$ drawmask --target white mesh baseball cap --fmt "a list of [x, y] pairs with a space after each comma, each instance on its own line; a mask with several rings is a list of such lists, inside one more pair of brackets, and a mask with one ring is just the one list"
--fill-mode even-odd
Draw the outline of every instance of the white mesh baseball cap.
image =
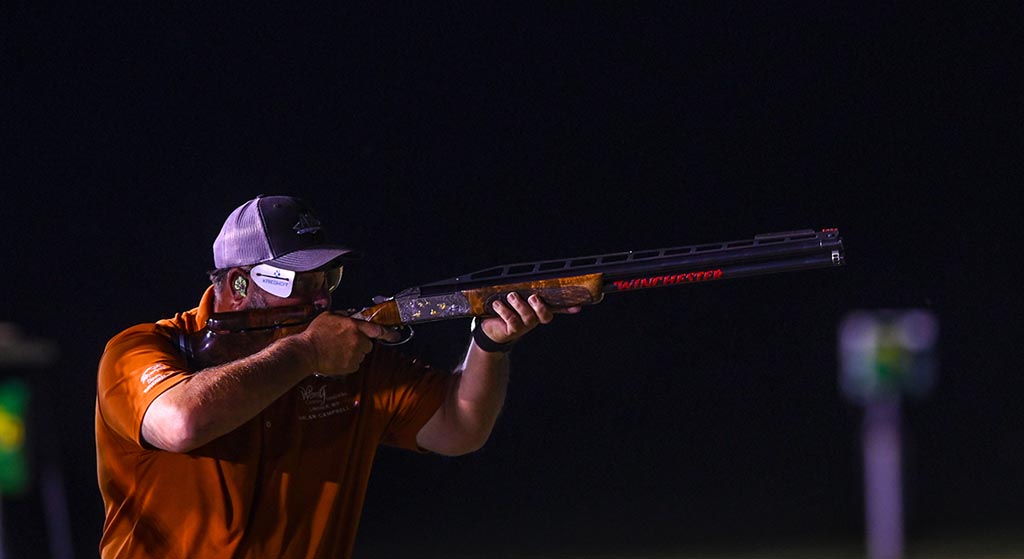
[[302, 272], [314, 270], [334, 264], [336, 260], [357, 258], [358, 254], [346, 247], [329, 243], [321, 224], [304, 200], [288, 196], [265, 196], [261, 195], [235, 209], [225, 222], [213, 245], [215, 267], [219, 269], [264, 264], [268, 264], [287, 270]]

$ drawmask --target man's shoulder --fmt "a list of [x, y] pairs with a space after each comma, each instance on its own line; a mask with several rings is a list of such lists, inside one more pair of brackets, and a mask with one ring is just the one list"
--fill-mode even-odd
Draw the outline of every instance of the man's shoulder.
[[192, 333], [202, 329], [198, 315], [200, 314], [200, 306], [187, 311], [179, 312], [172, 317], [160, 319], [153, 322], [139, 323], [126, 328], [114, 335], [106, 344], [107, 350], [115, 346], [127, 343], [131, 344], [148, 339], [152, 340], [157, 338], [168, 339], [175, 338], [179, 335]]
[[160, 319], [154, 322], [140, 323], [131, 326], [120, 331], [111, 338], [111, 342], [123, 338], [149, 334], [166, 335], [173, 330], [184, 331], [191, 331], [195, 323], [194, 316], [197, 309], [176, 314], [174, 317]]
[[140, 323], [127, 328], [114, 335], [107, 343], [104, 350], [105, 354], [115, 351], [122, 352], [128, 347], [156, 344], [163, 345], [171, 341], [178, 329], [173, 322], [161, 320], [155, 323]]

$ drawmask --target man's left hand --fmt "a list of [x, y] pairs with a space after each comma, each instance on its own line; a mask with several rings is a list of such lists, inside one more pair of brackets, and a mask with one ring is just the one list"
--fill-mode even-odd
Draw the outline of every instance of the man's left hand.
[[508, 344], [517, 340], [541, 324], [548, 324], [553, 320], [555, 314], [574, 314], [580, 311], [582, 307], [572, 307], [554, 310], [546, 305], [538, 295], [534, 294], [525, 298], [516, 292], [512, 292], [507, 295], [506, 301], [496, 300], [491, 307], [499, 316], [483, 319], [479, 326], [490, 339], [499, 344]]

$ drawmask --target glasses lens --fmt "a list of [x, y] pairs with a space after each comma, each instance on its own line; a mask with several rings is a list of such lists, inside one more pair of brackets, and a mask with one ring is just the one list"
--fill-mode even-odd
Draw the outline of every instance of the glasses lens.
[[326, 285], [329, 291], [332, 292], [339, 286], [343, 271], [343, 267], [339, 266], [340, 267], [325, 270], [325, 279]]

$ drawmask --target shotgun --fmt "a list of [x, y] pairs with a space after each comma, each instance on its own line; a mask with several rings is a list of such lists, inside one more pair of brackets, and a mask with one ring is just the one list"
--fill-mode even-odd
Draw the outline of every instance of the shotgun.
[[[844, 246], [837, 228], [755, 235], [754, 239], [503, 265], [403, 290], [392, 297], [375, 299], [373, 305], [359, 311], [351, 316], [391, 327], [408, 327], [414, 324], [470, 317], [493, 315], [492, 302], [514, 291], [525, 297], [536, 293], [550, 306], [557, 308], [597, 304], [608, 294], [655, 288], [686, 285], [784, 272], [841, 266], [845, 264]], [[297, 306], [211, 314], [205, 329], [189, 337], [179, 336], [179, 345], [193, 366], [202, 367], [225, 362], [251, 354], [279, 338], [301, 331], [320, 311], [311, 306]]]

